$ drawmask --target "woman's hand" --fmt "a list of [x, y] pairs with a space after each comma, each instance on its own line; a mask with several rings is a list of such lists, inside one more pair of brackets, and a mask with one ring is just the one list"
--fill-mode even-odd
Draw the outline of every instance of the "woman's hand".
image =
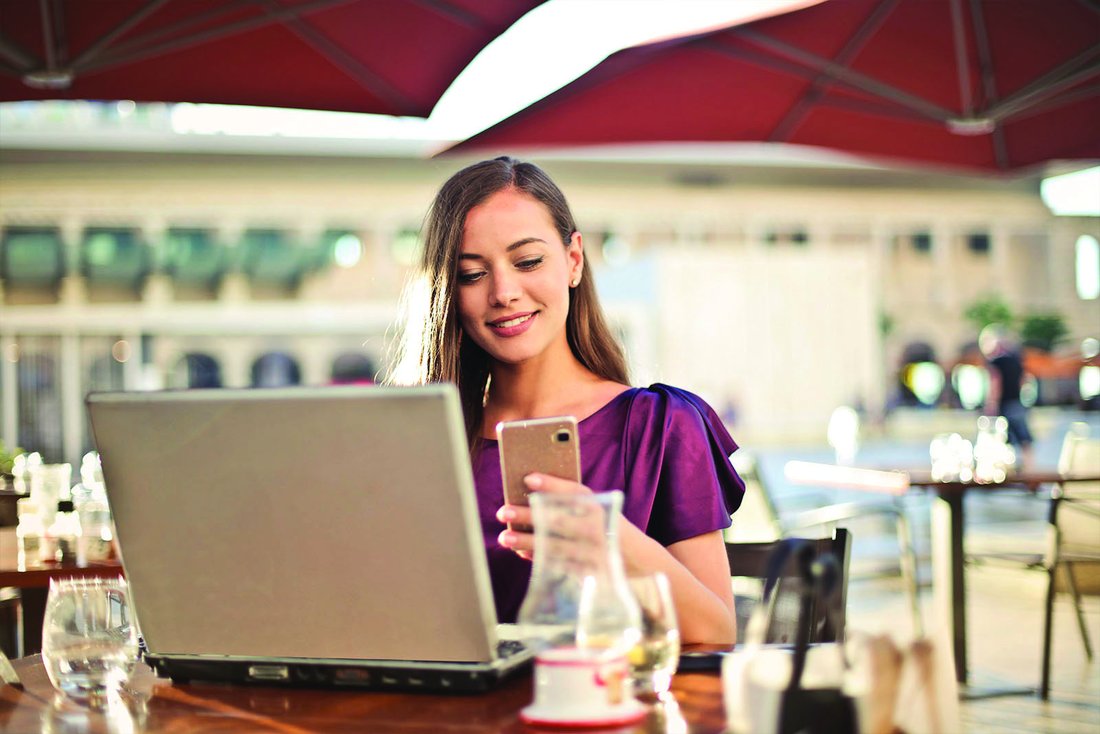
[[[533, 560], [534, 536], [532, 532], [523, 532], [515, 528], [533, 528], [533, 514], [531, 508], [521, 505], [505, 504], [496, 512], [498, 521], [513, 526], [501, 532], [497, 540], [501, 546], [512, 550], [525, 559]], [[524, 483], [529, 491], [564, 494], [592, 494], [592, 490], [583, 484], [554, 476], [536, 473], [524, 476]]]
[[[664, 547], [626, 519], [621, 517], [619, 527], [619, 544], [627, 574], [663, 572], [669, 579], [679, 621], [682, 640], [687, 643], [734, 644], [737, 635], [729, 567], [721, 531], [717, 531], [682, 540]], [[523, 479], [530, 491], [552, 493], [593, 493], [583, 484], [543, 474], [530, 474]], [[497, 537], [500, 545], [529, 560], [533, 559], [534, 537], [532, 533], [506, 529]], [[511, 523], [513, 527], [533, 526], [533, 514], [529, 507], [506, 504], [498, 510], [497, 517], [501, 522]]]

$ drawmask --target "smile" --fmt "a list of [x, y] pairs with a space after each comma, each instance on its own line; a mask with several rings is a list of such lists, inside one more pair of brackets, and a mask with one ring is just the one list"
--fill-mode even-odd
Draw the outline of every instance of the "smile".
[[525, 322], [534, 316], [534, 313], [528, 313], [505, 320], [493, 322], [491, 325], [497, 328], [506, 328], [513, 327]]
[[535, 311], [506, 317], [499, 320], [488, 323], [494, 334], [501, 337], [514, 337], [524, 333], [530, 328], [535, 321], [538, 311]]

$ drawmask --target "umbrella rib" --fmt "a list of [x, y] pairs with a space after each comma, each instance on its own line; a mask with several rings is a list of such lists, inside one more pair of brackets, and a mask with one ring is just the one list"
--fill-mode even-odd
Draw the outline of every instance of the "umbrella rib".
[[[804, 79], [813, 82], [820, 74], [816, 71], [788, 61], [744, 48], [736, 48], [701, 39], [697, 44], [700, 48], [704, 48], [775, 71]], [[908, 119], [931, 120], [942, 123], [943, 118], [938, 115], [931, 116], [919, 110], [913, 110], [911, 106], [898, 104], [909, 113], [909, 115], [899, 115]], [[873, 110], [880, 114], [898, 116], [899, 110], [875, 105], [865, 100], [859, 108], [865, 111]], [[890, 104], [897, 104], [891, 97], [880, 96], [876, 101]], [[848, 104], [848, 108], [856, 108], [855, 104]], [[830, 103], [827, 99], [819, 102], [823, 104]]]
[[83, 64], [94, 58], [115, 40], [149, 16], [170, 0], [149, 0], [146, 4], [105, 34], [81, 53], [69, 66], [76, 70]]
[[[811, 83], [810, 87], [796, 102], [768, 137], [769, 142], [785, 142], [805, 117], [811, 106], [821, 99], [824, 93], [824, 87], [833, 78], [827, 74], [819, 74]], [[896, 5], [899, 0], [888, 0], [876, 5], [871, 13], [834, 58], [834, 62], [847, 67], [869, 38], [877, 31]]]
[[[985, 23], [980, 0], [971, 0], [971, 15], [979, 63], [979, 70], [985, 106], [990, 106], [998, 99], [993, 72], [992, 57], [987, 28]], [[991, 133], [993, 150], [996, 165], [1002, 170], [1007, 170], [1010, 164], [1004, 130], [1000, 125], [995, 125]], [[968, 117], [973, 115], [973, 110], [969, 109], [965, 111]]]
[[[140, 47], [147, 39], [140, 39], [125, 46], [116, 48], [116, 53], [103, 56], [100, 61], [86, 66], [84, 71], [98, 71], [105, 68], [163, 54], [184, 47], [199, 45], [208, 41], [233, 35], [271, 24], [276, 21], [288, 19], [329, 6], [347, 3], [351, 0], [318, 0], [312, 4], [283, 9], [273, 14], [260, 15], [190, 35], [170, 39], [157, 44]], [[185, 25], [193, 25], [193, 21], [188, 21]], [[170, 30], [179, 30], [182, 25]]]
[[985, 23], [980, 0], [971, 0], [971, 14], [974, 25], [976, 44], [979, 57], [980, 73], [986, 106], [991, 106], [997, 99], [997, 95], [991, 49], [989, 42], [988, 30]]
[[[282, 22], [307, 43], [323, 54], [367, 91], [383, 99], [395, 110], [408, 109], [418, 107], [415, 102], [388, 83], [385, 79], [362, 64], [320, 31], [296, 17]], [[265, 4], [271, 5], [272, 0], [266, 0]]]
[[956, 64], [959, 86], [962, 115], [967, 118], [971, 117], [973, 112], [973, 104], [971, 96], [969, 63], [966, 45], [964, 22], [961, 4], [961, 0], [951, 0], [950, 5], [952, 30], [956, 60]]
[[182, 34], [192, 27], [200, 26], [210, 20], [230, 14], [243, 7], [250, 7], [254, 5], [253, 0], [236, 0], [213, 10], [198, 14], [158, 28], [152, 29], [143, 35], [114, 47], [113, 53], [118, 55], [140, 50], [148, 45], [152, 45], [176, 34]]
[[43, 40], [45, 55], [46, 69], [51, 70], [56, 69], [57, 61], [57, 51], [54, 45], [53, 20], [49, 8], [50, 0], [39, 0], [40, 14], [42, 26]]
[[483, 30], [487, 27], [482, 19], [461, 9], [441, 0], [413, 0], [418, 4], [425, 7], [433, 12], [446, 15], [462, 25], [475, 30]]
[[12, 71], [17, 74], [31, 70], [38, 65], [39, 60], [23, 49], [13, 41], [0, 34], [0, 54], [20, 68]]
[[817, 103], [822, 106], [855, 111], [863, 114], [874, 115], [906, 121], [927, 124], [939, 124], [939, 120], [931, 120], [925, 116], [919, 114], [915, 115], [912, 111], [905, 109], [865, 100], [834, 98], [824, 98]]
[[1074, 71], [1081, 63], [1100, 53], [1100, 44], [1090, 48], [1034, 82], [1002, 100], [988, 110], [988, 116], [995, 119], [1000, 119], [1020, 111], [1100, 73], [1100, 62], [1094, 61], [1089, 65]]
[[1081, 88], [1055, 98], [1048, 98], [1008, 116], [1001, 118], [1003, 122], [1019, 120], [1085, 99], [1091, 98], [1100, 95], [1100, 84]]
[[857, 90], [879, 96], [917, 111], [931, 118], [943, 121], [954, 117], [954, 113], [937, 105], [854, 71], [840, 66], [826, 59], [760, 33], [741, 28], [736, 31], [736, 35], [805, 65], [813, 70], [825, 72], [836, 80]]

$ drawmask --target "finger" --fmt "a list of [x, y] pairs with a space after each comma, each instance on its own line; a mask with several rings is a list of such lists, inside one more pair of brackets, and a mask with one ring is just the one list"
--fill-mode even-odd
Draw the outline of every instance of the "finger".
[[520, 505], [513, 505], [507, 504], [498, 509], [496, 516], [499, 522], [512, 525], [521, 525], [532, 526], [532, 510], [528, 507]]
[[525, 533], [510, 529], [506, 529], [498, 535], [498, 543], [503, 547], [514, 551], [521, 554], [534, 552], [534, 540], [533, 535], [529, 533]]
[[567, 494], [591, 494], [592, 490], [578, 482], [542, 473], [532, 473], [524, 476], [524, 484], [529, 490], [551, 492]]

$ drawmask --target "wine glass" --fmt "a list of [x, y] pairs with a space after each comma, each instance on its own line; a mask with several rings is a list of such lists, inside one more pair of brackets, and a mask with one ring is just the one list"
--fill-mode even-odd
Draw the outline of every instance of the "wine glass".
[[641, 610], [642, 622], [642, 635], [639, 642], [628, 655], [636, 694], [648, 696], [660, 696], [668, 691], [679, 660], [680, 646], [680, 635], [668, 580], [662, 572], [629, 577], [628, 582]]
[[115, 698], [132, 675], [138, 655], [137, 629], [132, 618], [127, 583], [120, 577], [113, 579], [92, 578], [51, 580], [44, 617], [42, 641], [42, 657], [49, 677], [55, 688], [72, 700], [95, 707], [105, 705]]

